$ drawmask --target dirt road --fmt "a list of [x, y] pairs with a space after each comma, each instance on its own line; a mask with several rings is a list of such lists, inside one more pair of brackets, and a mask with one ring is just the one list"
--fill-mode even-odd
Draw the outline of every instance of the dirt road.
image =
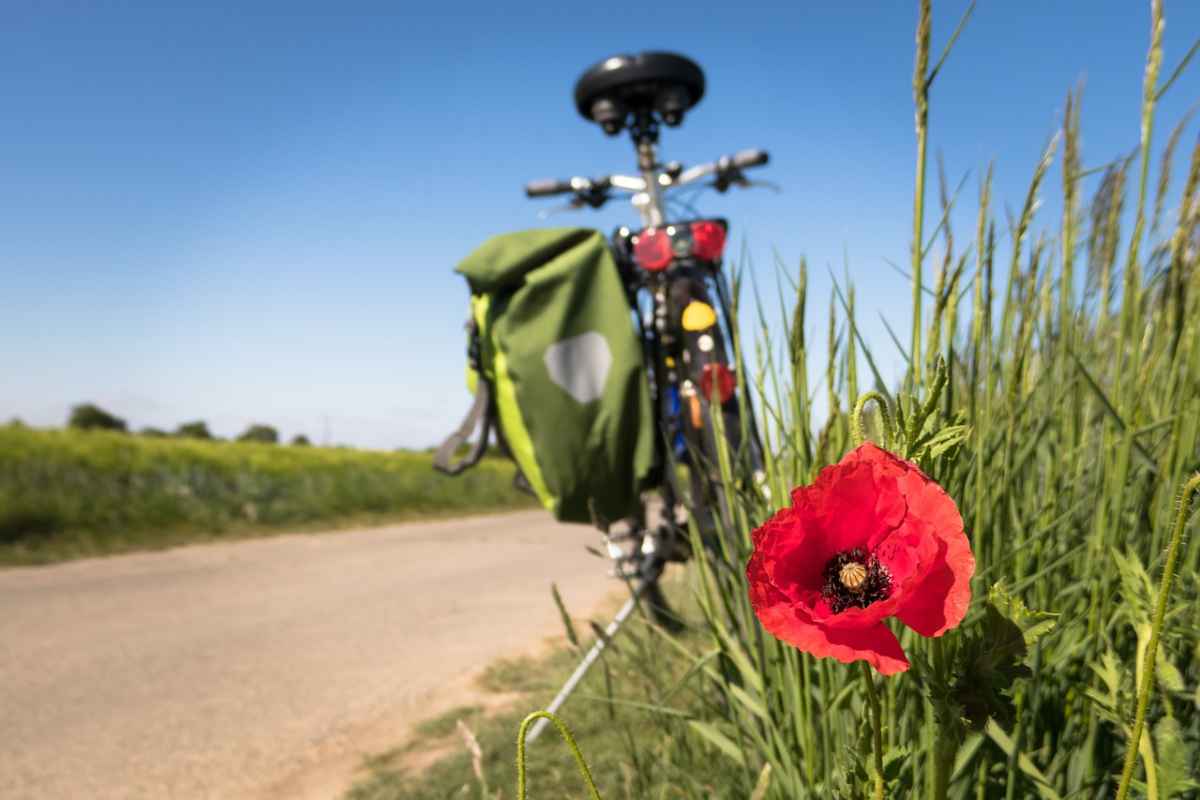
[[526, 652], [561, 629], [548, 585], [557, 580], [569, 609], [582, 616], [615, 590], [604, 563], [583, 551], [599, 537], [592, 528], [556, 525], [543, 511], [522, 513], [319, 535], [292, 535], [0, 572], [0, 797], [14, 798], [327, 798], [343, 792], [363, 753], [387, 748], [402, 739], [406, 726], [454, 704], [477, 670], [497, 656]]

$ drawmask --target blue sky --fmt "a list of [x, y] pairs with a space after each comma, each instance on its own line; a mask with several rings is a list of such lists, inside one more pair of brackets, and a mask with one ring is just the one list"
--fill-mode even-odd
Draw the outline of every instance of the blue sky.
[[[462, 379], [466, 286], [451, 269], [491, 234], [544, 224], [585, 224], [605, 230], [635, 219], [627, 205], [542, 222], [520, 188], [530, 178], [633, 171], [629, 140], [608, 138], [576, 116], [569, 92], [582, 69], [614, 52], [671, 48], [697, 59], [708, 73], [708, 94], [682, 127], [663, 134], [663, 156], [692, 164], [747, 147], [767, 148], [774, 161], [762, 174], [785, 189], [702, 196], [702, 212], [730, 217], [736, 242], [744, 236], [764, 287], [773, 287], [772, 250], [794, 265], [803, 254], [812, 266], [810, 340], [823, 341], [832, 267], [840, 273], [846, 252], [868, 338], [894, 373], [896, 357], [877, 315], [906, 330], [910, 288], [885, 262], [908, 260], [914, 145], [911, 80], [915, 2], [852, 3], [382, 3], [8, 3], [0, 36], [0, 337], [0, 420], [16, 416], [33, 425], [61, 425], [71, 404], [91, 399], [142, 427], [202, 418], [220, 435], [233, 435], [255, 421], [363, 447], [428, 446], [457, 424], [469, 401]], [[971, 216], [977, 176], [995, 159], [997, 200], [1017, 206], [1041, 148], [1059, 120], [1066, 89], [1086, 78], [1082, 128], [1085, 165], [1105, 162], [1134, 148], [1150, 4], [1128, 0], [983, 1], [934, 89], [930, 139], [954, 183], [968, 170], [963, 219]], [[1167, 0], [1166, 63], [1171, 69], [1200, 32], [1200, 4]], [[1162, 102], [1158, 143], [1200, 96], [1200, 68], [1192, 68]], [[935, 47], [940, 49], [966, 3], [935, 3]], [[1054, 228], [1058, 171], [1050, 179], [1041, 226]], [[1193, 121], [1180, 150], [1190, 150], [1198, 127]]]

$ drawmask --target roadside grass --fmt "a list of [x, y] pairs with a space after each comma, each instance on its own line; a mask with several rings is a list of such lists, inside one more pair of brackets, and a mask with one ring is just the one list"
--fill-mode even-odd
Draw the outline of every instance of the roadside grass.
[[534, 500], [512, 488], [513, 465], [490, 458], [456, 479], [434, 472], [430, 454], [138, 437], [105, 431], [42, 430], [0, 425], [0, 564], [38, 564], [74, 558], [162, 548], [195, 542], [538, 507]]
[[[679, 570], [665, 580], [666, 595], [692, 629], [674, 637], [653, 626], [641, 614], [634, 613], [564, 706], [561, 714], [580, 745], [604, 798], [676, 797], [680, 786], [710, 797], [745, 797], [748, 793], [745, 776], [705, 745], [691, 742], [685, 732], [687, 718], [704, 713], [705, 697], [692, 689], [694, 658], [684, 656], [686, 651], [702, 649], [705, 636], [692, 592], [692, 570]], [[364, 776], [348, 791], [345, 800], [418, 800], [514, 797], [516, 734], [521, 721], [532, 709], [545, 708], [596, 638], [582, 633], [590, 626], [575, 621], [582, 649], [573, 648], [564, 638], [541, 656], [498, 660], [487, 667], [476, 683], [481, 690], [507, 698], [499, 712], [488, 713], [475, 704], [453, 709], [418, 725], [409, 745], [363, 760]], [[532, 795], [543, 797], [582, 797], [587, 793], [568, 749], [551, 725], [527, 749], [527, 777]], [[460, 719], [479, 744], [481, 755], [477, 769], [458, 724]], [[413, 769], [406, 764], [422, 764], [421, 753], [445, 753], [431, 764]], [[591, 620], [602, 627], [608, 619]]]
[[[485, 711], [481, 705], [466, 705], [456, 707], [422, 722], [415, 727], [414, 734], [418, 739], [425, 740], [444, 738], [454, 733], [460, 720], [471, 726], [475, 725]], [[495, 692], [503, 689], [490, 689]]]

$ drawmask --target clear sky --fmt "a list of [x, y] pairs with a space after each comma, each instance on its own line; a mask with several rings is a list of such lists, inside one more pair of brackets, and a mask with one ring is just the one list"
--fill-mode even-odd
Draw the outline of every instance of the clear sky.
[[[663, 156], [692, 164], [749, 146], [769, 149], [773, 164], [761, 173], [785, 190], [703, 195], [700, 210], [730, 218], [735, 241], [745, 238], [764, 287], [773, 287], [772, 250], [793, 265], [805, 254], [812, 268], [809, 336], [823, 342], [830, 278], [847, 253], [868, 338], [894, 373], [896, 355], [877, 319], [883, 312], [898, 330], [908, 329], [909, 285], [885, 263], [907, 261], [915, 148], [911, 94], [915, 2], [610, 2], [272, 3], [72, 2], [9, 0], [0, 36], [0, 420], [16, 416], [33, 425], [62, 425], [71, 404], [93, 400], [141, 428], [204, 418], [219, 435], [234, 435], [253, 421], [363, 447], [428, 446], [454, 427], [467, 407], [462, 328], [468, 294], [454, 264], [491, 234], [544, 224], [585, 224], [605, 230], [636, 219], [628, 205], [542, 221], [520, 189], [527, 179], [633, 171], [629, 139], [609, 139], [577, 116], [569, 93], [581, 70], [612, 53], [665, 48], [690, 55], [706, 69], [709, 92], [682, 128], [663, 131]], [[1150, 3], [1131, 0], [983, 0], [934, 89], [931, 136], [953, 182], [970, 170], [964, 194], [969, 215], [979, 174], [995, 159], [998, 200], [1017, 207], [1040, 150], [1060, 118], [1066, 89], [1084, 77], [1083, 141], [1085, 166], [1099, 165], [1135, 147]], [[1171, 69], [1200, 33], [1200, 3], [1166, 0], [1166, 67]], [[1200, 95], [1200, 66], [1193, 67], [1164, 100], [1158, 142]], [[966, 4], [958, 0], [935, 2], [935, 48], [940, 50]], [[1058, 172], [1050, 177], [1045, 211], [1055, 214]], [[1193, 121], [1180, 150], [1190, 150], [1198, 127]]]

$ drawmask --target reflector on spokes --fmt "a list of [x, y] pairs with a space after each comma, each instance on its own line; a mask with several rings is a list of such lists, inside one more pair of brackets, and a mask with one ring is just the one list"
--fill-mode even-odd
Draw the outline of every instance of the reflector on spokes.
[[723, 363], [711, 363], [704, 366], [700, 379], [700, 387], [702, 395], [707, 399], [713, 398], [714, 380], [720, 403], [724, 404], [732, 397], [736, 388], [736, 379], [732, 372]]

